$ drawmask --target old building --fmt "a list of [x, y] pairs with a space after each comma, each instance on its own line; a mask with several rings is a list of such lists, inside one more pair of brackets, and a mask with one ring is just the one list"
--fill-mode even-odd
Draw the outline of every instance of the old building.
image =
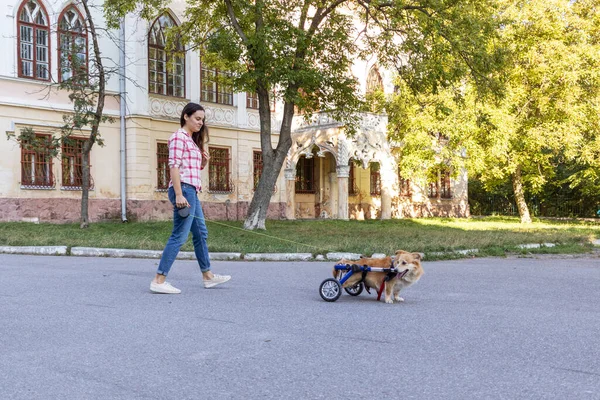
[[[169, 11], [150, 23], [129, 17], [125, 24], [124, 66], [126, 79], [120, 83], [119, 74], [111, 74], [107, 87], [109, 95], [104, 112], [115, 120], [100, 127], [105, 146], [95, 146], [91, 152], [91, 171], [93, 186], [90, 195], [90, 221], [123, 218], [145, 220], [168, 219], [172, 211], [165, 194], [168, 183], [167, 139], [178, 126], [179, 114], [189, 100], [205, 106], [210, 135], [211, 164], [202, 174], [203, 186], [200, 196], [208, 219], [243, 219], [262, 168], [260, 146], [257, 96], [251, 93], [237, 93], [209, 79], [222, 72], [203, 67], [198, 51], [187, 51], [184, 58], [173, 59], [165, 50], [164, 29], [180, 23], [184, 3], [176, 0]], [[297, 115], [294, 126], [294, 142], [271, 199], [270, 218], [322, 218], [357, 219], [468, 215], [466, 173], [462, 170], [455, 179], [445, 170], [430, 182], [421, 182], [400, 176], [386, 136], [386, 115], [364, 113], [356, 135], [349, 137], [342, 126], [323, 112], [306, 118]], [[63, 50], [75, 41], [91, 49], [82, 11], [72, 3], [41, 0], [1, 0], [0, 46], [4, 54], [0, 61], [0, 132], [17, 134], [29, 127], [39, 136], [59, 135], [63, 115], [73, 109], [67, 95], [51, 85], [70, 76]], [[81, 137], [62, 146], [57, 157], [22, 147], [14, 140], [0, 139], [0, 221], [74, 222], [79, 219], [81, 192]], [[393, 89], [391, 73], [379, 68], [374, 60], [355, 63], [352, 73], [360, 80], [363, 91], [380, 88], [389, 93]], [[120, 59], [119, 33], [113, 32], [113, 38], [103, 35], [100, 45], [107, 68], [118, 68]], [[76, 54], [89, 69], [92, 51]], [[274, 103], [271, 114], [276, 126], [282, 106]], [[93, 10], [98, 25], [103, 26], [101, 9]], [[273, 142], [277, 141], [278, 131], [273, 131]]]

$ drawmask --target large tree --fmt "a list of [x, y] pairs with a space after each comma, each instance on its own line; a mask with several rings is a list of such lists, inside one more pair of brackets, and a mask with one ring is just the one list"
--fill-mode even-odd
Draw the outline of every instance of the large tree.
[[[276, 0], [187, 0], [186, 21], [171, 34], [190, 48], [201, 48], [204, 62], [218, 64], [231, 72], [231, 82], [236, 90], [258, 93], [263, 172], [248, 211], [244, 227], [248, 229], [263, 229], [273, 188], [292, 143], [291, 130], [295, 109], [300, 109], [307, 115], [315, 111], [331, 112], [335, 118], [346, 123], [346, 127], [350, 132], [362, 105], [356, 79], [348, 72], [356, 56], [376, 55], [382, 64], [395, 68], [413, 88], [436, 88], [461, 79], [468, 73], [479, 82], [487, 82], [487, 87], [495, 87], [491, 74], [499, 58], [492, 41], [496, 31], [495, 7], [493, 0], [307, 0], [292, 2]], [[169, 5], [169, 0], [105, 0], [106, 18], [114, 25], [125, 13], [136, 12], [149, 19]], [[284, 103], [281, 125], [274, 130], [270, 107], [273, 94]], [[279, 132], [277, 145], [272, 146], [273, 131]]]
[[545, 183], [555, 175], [557, 160], [574, 160], [582, 144], [582, 135], [591, 134], [590, 129], [597, 131], [589, 123], [589, 117], [597, 113], [599, 82], [597, 72], [599, 65], [597, 38], [593, 39], [587, 19], [592, 16], [589, 6], [595, 4], [596, 11], [600, 4], [597, 0], [585, 1], [549, 0], [544, 2], [535, 2], [507, 0], [505, 9], [510, 22], [501, 30], [502, 40], [511, 47], [511, 60], [506, 69], [507, 78], [506, 95], [500, 103], [487, 103], [481, 108], [479, 133], [474, 139], [481, 147], [479, 170], [484, 181], [504, 176], [511, 177], [515, 199], [522, 222], [530, 222], [531, 218], [524, 192], [536, 193], [540, 191]]
[[[598, 0], [571, 1], [563, 0], [533, 1], [501, 0], [498, 17], [503, 21], [497, 32], [502, 47], [509, 51], [502, 69], [504, 84], [501, 97], [479, 96], [472, 80], [466, 80], [454, 87], [418, 92], [405, 91], [405, 96], [395, 98], [387, 107], [391, 116], [393, 137], [404, 143], [402, 167], [410, 171], [418, 168], [418, 162], [439, 159], [450, 164], [460, 164], [461, 147], [465, 149], [470, 173], [490, 188], [509, 179], [522, 222], [530, 222], [531, 218], [525, 195], [539, 193], [549, 179], [554, 179], [557, 165], [565, 162], [587, 164], [585, 168], [577, 168], [578, 173], [571, 180], [574, 185], [592, 181], [597, 177], [599, 146], [598, 106], [600, 85], [597, 13], [600, 4]], [[447, 137], [446, 146], [437, 152], [431, 150], [431, 139], [426, 140], [427, 136], [438, 132]]]

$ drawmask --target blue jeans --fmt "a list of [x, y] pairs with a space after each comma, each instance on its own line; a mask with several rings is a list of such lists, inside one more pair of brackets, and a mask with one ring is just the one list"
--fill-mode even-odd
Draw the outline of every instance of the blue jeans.
[[173, 230], [164, 250], [158, 268], [157, 273], [167, 276], [173, 264], [180, 249], [187, 240], [190, 232], [192, 233], [194, 250], [201, 271], [206, 272], [210, 270], [210, 262], [207, 243], [208, 232], [206, 227], [202, 208], [195, 189], [191, 184], [181, 183], [182, 193], [190, 205], [190, 214], [184, 218], [179, 215], [176, 205], [176, 197], [173, 187], [168, 188], [168, 197], [173, 206]]

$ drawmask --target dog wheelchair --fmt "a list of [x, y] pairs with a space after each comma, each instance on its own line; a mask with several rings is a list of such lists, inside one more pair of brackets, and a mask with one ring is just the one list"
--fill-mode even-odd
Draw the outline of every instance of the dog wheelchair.
[[320, 285], [319, 292], [322, 299], [328, 302], [334, 302], [338, 300], [342, 293], [342, 286], [354, 273], [362, 273], [362, 278], [358, 283], [350, 287], [344, 288], [347, 293], [352, 296], [359, 296], [365, 289], [370, 295], [370, 289], [365, 285], [364, 281], [368, 272], [385, 272], [387, 275], [382, 283], [381, 287], [377, 291], [377, 300], [379, 301], [384, 290], [386, 282], [395, 277], [402, 278], [408, 271], [408, 269], [401, 271], [394, 267], [386, 268], [371, 267], [366, 265], [348, 264], [336, 264], [334, 268], [336, 272], [336, 277], [325, 279]]

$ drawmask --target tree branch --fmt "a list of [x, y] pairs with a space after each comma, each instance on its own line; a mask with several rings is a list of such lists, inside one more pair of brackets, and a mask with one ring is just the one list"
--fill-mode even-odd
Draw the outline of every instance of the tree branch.
[[235, 14], [231, 0], [225, 0], [225, 3], [227, 7], [227, 12], [230, 19], [232, 25], [236, 31], [238, 35], [242, 40], [244, 44], [244, 45], [248, 46], [248, 39], [246, 35], [240, 25]]
[[326, 8], [318, 8], [314, 16], [310, 27], [308, 31], [308, 38], [312, 37], [316, 30], [324, 19], [339, 6], [347, 0], [336, 0]]

